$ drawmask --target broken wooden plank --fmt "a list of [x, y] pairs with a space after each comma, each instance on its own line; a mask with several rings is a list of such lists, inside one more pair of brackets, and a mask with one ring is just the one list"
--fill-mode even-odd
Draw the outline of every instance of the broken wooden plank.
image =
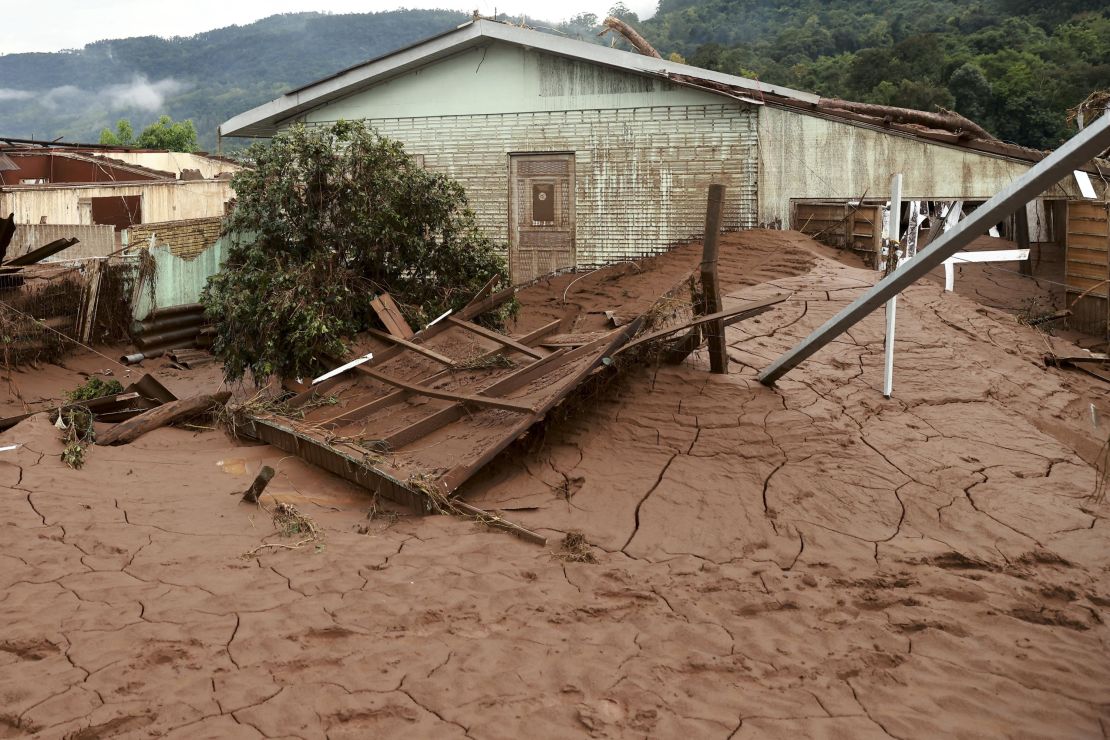
[[275, 474], [274, 468], [264, 465], [261, 469], [249, 488], [242, 495], [242, 501], [250, 503], [257, 503], [264, 490]]
[[516, 290], [513, 286], [491, 295], [477, 303], [469, 304], [453, 316], [448, 318], [454, 318], [465, 321], [468, 321], [501, 305], [515, 298]]
[[541, 359], [546, 355], [542, 352], [519, 342], [510, 337], [470, 322], [451, 316], [446, 320], [454, 325], [477, 334], [536, 359]]
[[485, 299], [491, 294], [494, 287], [501, 281], [501, 275], [494, 275], [475, 295], [464, 307], [464, 309], [474, 305]]
[[414, 336], [414, 332], [405, 320], [399, 308], [393, 298], [388, 293], [384, 292], [371, 300], [371, 307], [391, 335], [407, 340]]
[[449, 503], [459, 513], [474, 517], [488, 526], [506, 531], [520, 537], [525, 540], [541, 546], [546, 546], [547, 538], [540, 534], [503, 518], [499, 515], [482, 509], [460, 500], [454, 500]]
[[727, 325], [758, 315], [787, 300], [793, 294], [779, 294], [773, 297], [741, 306], [733, 309], [729, 309], [705, 316], [698, 317], [691, 321], [682, 324], [652, 332], [636, 339], [615, 351], [614, 356], [642, 345], [685, 330], [697, 326], [716, 321], [721, 321]]

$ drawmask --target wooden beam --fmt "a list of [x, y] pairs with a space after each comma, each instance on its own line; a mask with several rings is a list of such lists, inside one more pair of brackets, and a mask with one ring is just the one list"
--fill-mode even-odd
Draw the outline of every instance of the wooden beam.
[[454, 403], [393, 432], [382, 439], [388, 451], [396, 450], [424, 437], [441, 428], [461, 418], [465, 412], [465, 406], [461, 403]]
[[476, 303], [469, 304], [453, 316], [460, 320], [467, 321], [490, 310], [499, 306], [515, 297], [516, 289], [511, 287], [492, 295]]
[[515, 340], [521, 344], [531, 346], [538, 341], [556, 330], [562, 323], [563, 319], [558, 319], [549, 323], [523, 335], [515, 337]]
[[403, 338], [372, 328], [368, 328], [367, 331], [371, 335], [383, 340], [403, 347], [407, 349], [420, 354], [448, 367], [455, 367], [455, 361], [431, 349], [415, 343]]
[[482, 396], [461, 393], [437, 389], [405, 381], [363, 366], [358, 366], [357, 370], [382, 382], [413, 393], [429, 397], [475, 404], [512, 411], [529, 413], [533, 412], [533, 408], [527, 404], [519, 402]]
[[733, 309], [729, 309], [705, 316], [698, 317], [691, 321], [652, 332], [642, 336], [616, 350], [613, 354], [615, 356], [639, 346], [685, 330], [705, 324], [720, 321], [726, 326], [760, 314], [787, 300], [792, 294], [783, 293], [764, 300], [749, 303]]
[[528, 346], [509, 337], [476, 324], [451, 316], [446, 319], [454, 325], [477, 334], [536, 359], [541, 359], [546, 355], [540, 351]]

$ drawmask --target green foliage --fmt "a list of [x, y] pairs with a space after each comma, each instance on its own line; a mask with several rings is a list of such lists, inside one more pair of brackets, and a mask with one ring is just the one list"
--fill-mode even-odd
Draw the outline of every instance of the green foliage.
[[864, 0], [662, 0], [658, 13], [638, 28], [664, 55], [677, 51], [695, 65], [815, 92], [825, 96], [929, 110], [952, 108], [968, 116], [1002, 139], [1037, 147], [1055, 147], [1070, 135], [1065, 112], [1110, 79], [1110, 11], [1103, 0], [1068, 0], [1046, 3], [1035, 0], [981, 0], [972, 4], [955, 0], [889, 0], [880, 4]]
[[90, 378], [83, 384], [65, 394], [70, 403], [91, 400], [105, 396], [118, 394], [123, 392], [123, 388], [120, 382], [116, 380], [105, 381], [95, 376]]
[[129, 120], [121, 119], [117, 122], [116, 131], [105, 128], [100, 135], [99, 143], [104, 145], [123, 146], [181, 152], [192, 152], [198, 150], [197, 133], [193, 120], [187, 120], [176, 122], [168, 115], [162, 115], [157, 122], [145, 127], [138, 138], [134, 137], [133, 128]]
[[62, 426], [62, 439], [64, 446], [61, 458], [64, 464], [73, 469], [80, 469], [85, 463], [85, 449], [95, 442], [95, 429], [93, 424], [94, 416], [88, 409], [82, 406], [78, 406], [62, 413], [60, 419]]
[[162, 115], [158, 121], [145, 128], [137, 140], [135, 145], [140, 148], [155, 149], [179, 152], [192, 152], [198, 150], [197, 132], [193, 121], [189, 119], [176, 122], [168, 115]]
[[448, 308], [459, 309], [493, 274], [508, 275], [493, 243], [478, 230], [461, 184], [423, 169], [397, 143], [381, 136], [362, 123], [340, 122], [328, 127], [295, 126], [266, 143], [254, 144], [246, 154], [254, 168], [237, 173], [233, 182], [238, 201], [224, 228], [236, 236], [221, 272], [211, 278], [202, 299], [217, 328], [213, 351], [223, 359], [226, 377], [238, 380], [249, 370], [257, 382], [273, 374], [288, 378], [310, 378], [322, 371], [326, 359], [344, 356], [347, 339], [371, 323], [370, 301], [383, 290], [392, 293], [412, 323], [423, 324]]
[[100, 132], [99, 143], [103, 145], [114, 146], [134, 146], [134, 135], [133, 128], [129, 120], [125, 119], [121, 119], [117, 121], [115, 132], [106, 127]]

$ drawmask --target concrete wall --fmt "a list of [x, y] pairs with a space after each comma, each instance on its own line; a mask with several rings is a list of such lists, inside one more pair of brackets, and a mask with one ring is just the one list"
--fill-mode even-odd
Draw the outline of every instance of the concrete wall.
[[[1029, 169], [1031, 164], [858, 125], [765, 106], [759, 110], [759, 223], [769, 224], [777, 220], [789, 227], [791, 198], [859, 199], [887, 197], [891, 174], [903, 173], [903, 199], [988, 199]], [[1046, 194], [1050, 197], [1080, 197], [1074, 180], [1065, 180]]]
[[105, 257], [116, 250], [116, 235], [114, 227], [110, 225], [23, 224], [18, 224], [7, 252], [8, 259], [20, 256], [56, 240], [64, 238], [78, 238], [79, 243], [47, 259], [46, 261], [58, 261], [94, 257]]
[[137, 195], [142, 197], [142, 223], [219, 216], [223, 215], [225, 202], [234, 196], [229, 181], [223, 180], [158, 182], [132, 185], [66, 185], [17, 188], [0, 191], [0, 213], [14, 213], [16, 224], [38, 224], [44, 216], [47, 224], [69, 224], [92, 223], [90, 209], [81, 207], [80, 201], [87, 198]]
[[173, 173], [179, 176], [183, 169], [192, 169], [199, 170], [203, 178], [210, 179], [223, 172], [237, 172], [241, 167], [231, 163], [197, 154], [177, 152], [111, 152], [103, 155], [109, 158], [156, 170]]
[[445, 173], [463, 184], [483, 230], [498, 243], [508, 245], [509, 153], [570, 152], [576, 156], [576, 246], [579, 267], [656, 253], [677, 242], [700, 235], [704, 227], [706, 188], [715, 181], [729, 185], [724, 224], [731, 229], [754, 225], [756, 213], [756, 116], [753, 107], [692, 89], [517, 48], [495, 45], [466, 52], [312, 111], [306, 118], [309, 123], [327, 123], [337, 119], [365, 119], [383, 134], [403, 142], [410, 153], [423, 156], [426, 168]]

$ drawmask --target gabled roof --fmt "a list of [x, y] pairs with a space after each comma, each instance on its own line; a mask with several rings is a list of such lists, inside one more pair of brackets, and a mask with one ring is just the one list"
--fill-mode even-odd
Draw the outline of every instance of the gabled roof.
[[[817, 95], [660, 59], [483, 19], [468, 22], [453, 30], [353, 67], [289, 92], [279, 98], [233, 117], [220, 126], [220, 135], [264, 137], [274, 135], [282, 123], [324, 103], [344, 97], [411, 70], [470, 48], [494, 41], [535, 49], [552, 54], [652, 77], [688, 77], [703, 82], [746, 91], [757, 97], [766, 93], [808, 104], [815, 104], [821, 99]], [[719, 90], [709, 90], [730, 97], [736, 97]]]

